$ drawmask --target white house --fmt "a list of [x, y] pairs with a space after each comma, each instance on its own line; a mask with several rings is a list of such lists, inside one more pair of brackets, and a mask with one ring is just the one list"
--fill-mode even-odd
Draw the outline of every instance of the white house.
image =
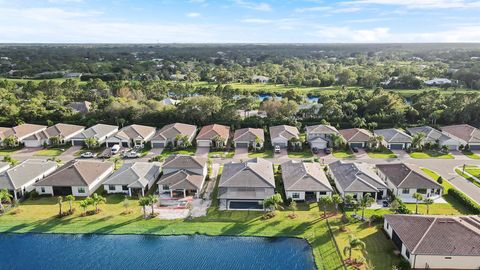
[[[299, 139], [299, 132], [297, 128], [293, 126], [285, 125], [281, 125], [277, 126], [273, 126], [269, 128], [269, 130], [272, 146], [279, 146], [282, 148], [287, 148], [292, 139]], [[301, 146], [301, 142], [297, 141], [296, 144]]]
[[34, 184], [34, 186], [37, 192], [42, 195], [62, 196], [69, 195], [73, 195], [79, 197], [86, 197], [92, 195], [95, 191], [102, 183], [114, 170], [114, 163], [106, 161], [82, 160], [73, 160], [60, 167], [57, 171], [38, 182]]
[[306, 139], [309, 144], [311, 148], [323, 149], [329, 147], [331, 143], [331, 139], [333, 134], [339, 134], [339, 131], [334, 127], [329, 125], [325, 125], [321, 124], [322, 125], [307, 126], [306, 129]]
[[104, 189], [108, 194], [119, 193], [127, 194], [129, 196], [138, 195], [145, 196], [145, 192], [152, 188], [152, 187], [159, 176], [161, 171], [160, 163], [152, 162], [154, 163], [144, 162], [137, 162], [133, 163], [128, 163], [123, 165], [120, 169], [115, 172], [103, 183]]
[[57, 137], [60, 139], [59, 143], [64, 144], [68, 143], [73, 137], [84, 131], [85, 127], [76, 125], [64, 124], [60, 123], [53, 126], [46, 128], [46, 129], [31, 135], [23, 140], [26, 147], [40, 147], [46, 145], [52, 145], [51, 138], [53, 137]]
[[71, 138], [72, 145], [77, 146], [84, 146], [85, 144], [85, 140], [88, 138], [95, 138], [98, 142], [100, 145], [106, 142], [107, 138], [113, 135], [118, 131], [118, 127], [116, 126], [109, 125], [103, 124], [97, 124], [83, 131], [76, 135]]
[[[265, 139], [264, 137], [264, 133], [263, 129], [255, 128], [245, 128], [241, 129], [235, 130], [233, 141], [235, 146], [235, 148], [247, 148], [249, 147], [262, 148], [264, 144]], [[258, 138], [258, 143], [257, 141]]]
[[173, 123], [175, 124], [170, 124], [163, 127], [157, 132], [151, 140], [151, 148], [162, 148], [167, 147], [170, 143], [174, 148], [178, 144], [182, 143], [181, 141], [177, 141], [177, 136], [187, 136], [189, 142], [192, 142], [196, 134], [197, 126], [181, 123]]
[[411, 145], [412, 141], [412, 137], [403, 131], [399, 129], [394, 128], [390, 128], [388, 129], [384, 129], [374, 130], [374, 135], [377, 136], [382, 136], [384, 140], [383, 140], [382, 144], [387, 148], [393, 150], [399, 150], [408, 149]]
[[[230, 135], [230, 128], [227, 126], [215, 124], [202, 127], [196, 138], [197, 146], [200, 147], [209, 147], [222, 148], [226, 146]], [[215, 143], [214, 139], [218, 139]]]
[[19, 143], [24, 143], [24, 140], [28, 137], [34, 134], [44, 130], [48, 127], [47, 126], [32, 124], [23, 124], [10, 128], [1, 128], [0, 131], [0, 146], [2, 145], [2, 141], [6, 138], [12, 136], [16, 138], [18, 144]]
[[445, 146], [449, 148], [447, 149], [454, 150], [459, 150], [460, 145], [465, 145], [468, 143], [461, 139], [454, 136], [447, 134], [449, 133], [439, 131], [431, 127], [427, 126], [418, 127], [408, 128], [407, 130], [412, 136], [419, 133], [424, 133], [425, 137], [423, 144], [428, 143], [439, 143], [440, 147]]
[[388, 214], [384, 216], [384, 224], [383, 228], [396, 247], [400, 252], [401, 256], [409, 262], [412, 269], [480, 269], [480, 219], [476, 216], [446, 216], [394, 215]]
[[112, 147], [115, 145], [119, 145], [123, 147], [127, 147], [130, 148], [136, 146], [143, 146], [152, 139], [156, 132], [156, 128], [154, 127], [139, 125], [134, 124], [124, 127], [112, 136], [106, 139], [106, 143], [107, 147]]
[[441, 128], [443, 133], [453, 137], [458, 138], [464, 142], [467, 147], [471, 150], [480, 150], [480, 130], [474, 127], [467, 124], [460, 124], [458, 125], [445, 126]]
[[14, 167], [6, 170], [0, 173], [0, 189], [8, 189], [13, 196], [15, 200], [23, 197], [25, 193], [30, 192], [35, 189], [32, 185], [37, 182], [54, 172], [57, 168], [57, 163], [53, 161], [46, 161], [42, 160], [28, 159]]

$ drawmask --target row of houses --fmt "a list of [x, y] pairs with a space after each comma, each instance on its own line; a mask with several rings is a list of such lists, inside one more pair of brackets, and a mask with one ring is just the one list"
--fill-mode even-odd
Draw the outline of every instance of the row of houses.
[[[220, 148], [226, 146], [231, 136], [230, 127], [222, 125], [214, 124], [202, 127], [197, 135], [198, 126], [181, 123], [174, 123], [165, 126], [158, 130], [154, 127], [133, 124], [120, 129], [116, 126], [103, 124], [98, 124], [88, 128], [82, 126], [67, 124], [57, 124], [49, 127], [40, 125], [28, 124], [19, 125], [12, 128], [0, 128], [0, 146], [5, 138], [13, 135], [19, 143], [23, 143], [27, 147], [38, 147], [51, 144], [54, 137], [62, 144], [69, 143], [80, 146], [84, 145], [87, 138], [94, 138], [101, 144], [105, 144], [110, 147], [116, 144], [126, 147], [144, 146], [147, 142], [154, 148], [162, 148], [170, 145], [183, 144], [182, 139], [191, 142], [196, 138], [197, 145], [201, 147], [209, 147], [214, 146]], [[306, 127], [306, 140], [311, 147], [322, 149], [330, 146], [334, 135], [341, 136], [349, 146], [361, 148], [368, 147], [376, 135], [383, 138], [382, 144], [389, 149], [395, 150], [408, 149], [412, 143], [412, 136], [419, 133], [426, 134], [423, 143], [437, 143], [452, 150], [457, 150], [462, 146], [467, 146], [472, 150], [480, 150], [480, 130], [467, 124], [444, 126], [440, 130], [427, 126], [409, 128], [405, 131], [394, 128], [373, 130], [373, 132], [360, 128], [355, 128], [338, 130], [334, 127], [329, 125], [315, 125]], [[286, 125], [279, 125], [269, 127], [270, 140], [273, 146], [285, 148], [294, 143], [300, 144], [300, 133], [297, 127]], [[233, 134], [233, 143], [236, 148], [263, 147], [265, 140], [264, 130], [257, 128], [244, 128], [235, 130]]]

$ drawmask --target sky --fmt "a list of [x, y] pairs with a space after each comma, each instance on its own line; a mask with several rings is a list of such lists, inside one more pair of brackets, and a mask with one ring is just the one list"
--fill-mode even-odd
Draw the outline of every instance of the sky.
[[222, 1], [210, 0], [0, 0], [0, 43], [7, 43], [263, 43], [379, 43], [402, 42], [480, 42], [480, 0], [337, 0], [333, 1], [319, 0], [265, 0], [261, 1], [249, 0], [226, 0]]

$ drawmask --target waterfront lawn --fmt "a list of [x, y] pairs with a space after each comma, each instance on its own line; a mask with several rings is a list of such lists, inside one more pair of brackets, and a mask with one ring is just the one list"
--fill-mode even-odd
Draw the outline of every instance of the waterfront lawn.
[[63, 153], [66, 149], [67, 148], [47, 148], [45, 149], [44, 149], [37, 151], [32, 155], [35, 156], [49, 156], [51, 157], [58, 156]]
[[[346, 229], [346, 233], [339, 230], [342, 223], [339, 215], [335, 218], [331, 219], [331, 226], [340, 250], [343, 252], [343, 250], [347, 244], [349, 235], [351, 234], [363, 241], [366, 245], [366, 249], [363, 251], [354, 249], [352, 253], [352, 258], [357, 258], [355, 259], [363, 258], [373, 266], [373, 269], [392, 269], [392, 265], [398, 265], [402, 260], [400, 256], [394, 253], [395, 248], [392, 241], [387, 238], [382, 228], [383, 223], [369, 226], [368, 223], [356, 222], [350, 223], [345, 225]], [[348, 255], [342, 254], [344, 260], [348, 258]]]
[[313, 156], [313, 154], [311, 150], [307, 148], [302, 151], [288, 151], [288, 157], [291, 158], [308, 158], [312, 158]]
[[271, 149], [266, 149], [262, 152], [249, 152], [248, 155], [249, 158], [273, 158], [273, 150]]
[[224, 150], [226, 151], [212, 151], [208, 153], [208, 157], [211, 158], [233, 158], [234, 154], [235, 154], [234, 151], [230, 151]]
[[[144, 220], [137, 200], [129, 199], [132, 214], [124, 214], [123, 195], [111, 195], [107, 197], [107, 203], [100, 206], [101, 212], [95, 215], [83, 217], [80, 216], [82, 210], [79, 205], [79, 201], [74, 202], [75, 214], [60, 219], [56, 217], [59, 210], [56, 197], [43, 197], [36, 200], [28, 199], [20, 204], [15, 212], [10, 212], [0, 217], [0, 232], [21, 233], [33, 232], [44, 233], [87, 233], [110, 234], [143, 234], [166, 235], [188, 235], [192, 234], [275, 237], [297, 237], [304, 238], [311, 244], [318, 269], [342, 269], [341, 260], [327, 226], [319, 210], [318, 204], [298, 204], [297, 218], [291, 220], [288, 216], [292, 211], [279, 211], [276, 217], [266, 220], [262, 220], [263, 212], [253, 211], [219, 211], [213, 207], [208, 210], [207, 216], [188, 220], [166, 220], [154, 219]], [[63, 202], [63, 211], [68, 210], [68, 202]]]
[[333, 154], [332, 155], [337, 158], [353, 158], [355, 157], [352, 151], [350, 150], [333, 150]]
[[470, 151], [462, 151], [463, 154], [468, 157], [472, 159], [480, 159], [480, 156]]
[[422, 159], [436, 158], [439, 159], [452, 159], [454, 158], [451, 154], [447, 153], [443, 153], [438, 151], [430, 150], [425, 150], [421, 152], [414, 152], [410, 153], [411, 158]]
[[385, 148], [384, 149], [371, 151], [369, 150], [366, 151], [369, 157], [374, 158], [381, 158], [383, 159], [394, 158], [398, 157], [390, 150]]

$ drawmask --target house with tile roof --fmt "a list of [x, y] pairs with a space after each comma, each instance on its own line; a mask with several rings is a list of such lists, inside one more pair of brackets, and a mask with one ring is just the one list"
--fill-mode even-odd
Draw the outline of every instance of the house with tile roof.
[[34, 186], [38, 194], [43, 195], [62, 196], [69, 195], [73, 195], [77, 197], [86, 197], [92, 195], [102, 183], [114, 170], [114, 163], [107, 161], [83, 160], [73, 160], [66, 163], [53, 173], [38, 182], [34, 184]]
[[147, 191], [153, 187], [154, 183], [159, 177], [161, 170], [160, 163], [154, 162], [137, 162], [125, 164], [106, 179], [103, 184], [105, 190], [108, 194], [117, 193], [122, 193], [131, 196], [137, 195], [140, 196], [145, 196], [146, 191]]
[[92, 110], [91, 102], [85, 101], [82, 101], [78, 102], [72, 102], [68, 104], [67, 105], [66, 107], [71, 109], [73, 112], [81, 114], [86, 114]]
[[422, 126], [420, 127], [407, 128], [407, 131], [413, 136], [419, 133], [424, 133], [425, 137], [423, 144], [427, 143], [434, 144], [438, 143], [440, 147], [446, 146], [451, 150], [459, 150], [460, 145], [467, 145], [466, 141], [449, 134], [435, 129], [429, 126]]
[[181, 123], [173, 123], [175, 124], [170, 124], [163, 127], [159, 130], [157, 132], [151, 140], [151, 148], [164, 148], [170, 145], [173, 147], [175, 147], [182, 144], [182, 142], [177, 140], [177, 136], [186, 136], [189, 142], [192, 142], [196, 134], [197, 130], [197, 126]]
[[367, 194], [370, 194], [373, 199], [380, 200], [386, 197], [388, 188], [381, 178], [376, 174], [372, 165], [364, 163], [348, 163], [340, 160], [328, 165], [328, 174], [333, 180], [341, 196], [343, 197], [347, 194], [351, 194], [355, 199], [360, 199]]
[[52, 143], [50, 139], [53, 137], [58, 137], [60, 141], [58, 142], [63, 145], [70, 142], [71, 138], [72, 138], [85, 130], [85, 127], [83, 126], [60, 123], [49, 127], [28, 137], [23, 140], [25, 147], [40, 147], [46, 145], [51, 145]]
[[[264, 142], [265, 142], [264, 131], [263, 129], [255, 128], [245, 128], [241, 129], [235, 130], [233, 141], [235, 146], [235, 148], [247, 148], [252, 147], [259, 148], [263, 148]], [[257, 137], [259, 141], [257, 143]]]
[[436, 199], [441, 198], [443, 191], [442, 185], [433, 180], [427, 175], [416, 165], [404, 163], [390, 163], [386, 164], [376, 164], [377, 173], [385, 182], [394, 195], [400, 198], [405, 202], [415, 202], [412, 196], [416, 193], [420, 193], [426, 198]]
[[17, 143], [24, 143], [24, 140], [28, 137], [34, 134], [44, 130], [48, 127], [47, 126], [32, 124], [23, 124], [10, 128], [1, 128], [0, 131], [0, 146], [3, 146], [2, 142], [5, 138], [13, 136], [16, 139]]
[[163, 174], [157, 184], [158, 184], [161, 200], [166, 193], [169, 198], [182, 198], [190, 196], [198, 196], [203, 187], [208, 171], [207, 162], [209, 158], [203, 157], [180, 155], [171, 155], [165, 160], [162, 166], [162, 170]]
[[350, 147], [363, 148], [364, 148], [368, 147], [371, 140], [374, 136], [371, 132], [365, 129], [359, 128], [352, 128], [350, 129], [345, 129], [339, 130], [340, 135], [342, 135], [342, 136]]
[[320, 167], [318, 163], [314, 163], [290, 160], [281, 164], [281, 169], [286, 197], [296, 201], [318, 201], [323, 196], [331, 196], [333, 191], [333, 190], [325, 174], [324, 170]]
[[301, 143], [302, 142], [298, 141], [299, 137], [299, 131], [297, 127], [286, 125], [280, 125], [276, 126], [271, 126], [269, 129], [270, 136], [271, 140], [271, 143], [273, 147], [278, 146], [282, 148], [287, 148], [291, 143], [292, 145], [292, 139], [296, 139], [297, 141], [295, 143], [295, 147], [300, 146], [301, 148]]
[[37, 182], [46, 177], [52, 173], [57, 169], [57, 163], [53, 161], [49, 161], [33, 159], [28, 159], [13, 167], [0, 172], [0, 190], [7, 189], [13, 196], [15, 200], [22, 198], [25, 194], [34, 190], [33, 184]]
[[480, 130], [470, 125], [466, 124], [459, 124], [461, 125], [457, 125], [445, 126], [441, 128], [442, 132], [446, 134], [460, 139], [464, 141], [465, 143], [464, 147], [465, 146], [469, 148], [471, 150], [480, 150]]
[[118, 127], [117, 126], [102, 124], [98, 124], [84, 130], [78, 134], [72, 137], [71, 141], [73, 146], [84, 146], [85, 144], [85, 140], [89, 138], [95, 138], [98, 142], [100, 145], [106, 142], [107, 138], [113, 135], [118, 131]]
[[115, 145], [119, 145], [123, 147], [127, 147], [130, 148], [138, 146], [142, 147], [148, 142], [152, 139], [156, 132], [156, 128], [154, 127], [133, 124], [128, 126], [124, 127], [114, 134], [114, 135], [107, 138], [106, 143], [107, 147], [112, 147]]
[[339, 134], [339, 131], [334, 127], [329, 125], [325, 125], [321, 124], [322, 125], [307, 126], [306, 129], [306, 139], [309, 144], [311, 148], [323, 149], [331, 146], [331, 138], [333, 134]]
[[271, 162], [261, 158], [255, 158], [244, 162], [231, 162], [224, 165], [223, 171], [218, 184], [219, 189], [218, 194], [220, 209], [225, 210], [263, 210], [263, 200], [275, 194], [275, 182], [273, 170], [273, 165]]
[[479, 269], [480, 265], [480, 218], [477, 216], [439, 216], [386, 214], [384, 217], [384, 222], [383, 229], [399, 251], [402, 257], [406, 259], [410, 264], [412, 269]]
[[197, 146], [200, 147], [204, 147], [223, 148], [227, 146], [228, 139], [230, 138], [230, 127], [222, 125], [217, 124], [213, 124], [202, 127], [196, 138]]
[[412, 141], [412, 137], [403, 131], [399, 129], [395, 128], [390, 128], [388, 129], [384, 129], [374, 130], [374, 135], [377, 136], [382, 136], [383, 138], [383, 142], [382, 142], [385, 147], [391, 150], [403, 150], [408, 149], [411, 145]]

